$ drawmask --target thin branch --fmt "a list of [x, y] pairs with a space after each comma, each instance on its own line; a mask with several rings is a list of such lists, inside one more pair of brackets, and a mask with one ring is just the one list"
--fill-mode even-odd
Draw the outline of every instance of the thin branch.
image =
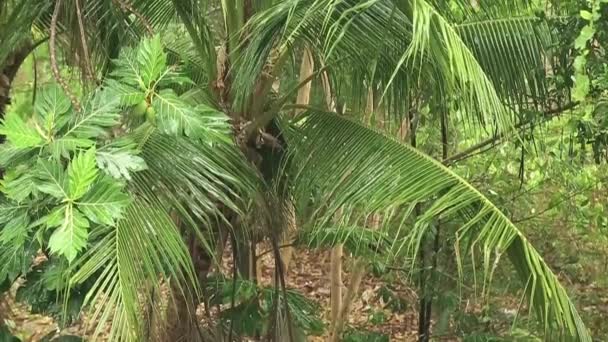
[[[269, 249], [269, 250], [264, 251], [257, 255], [257, 257], [258, 259], [265, 255], [270, 253], [274, 251], [273, 249]], [[294, 243], [288, 243], [290, 244], [286, 244], [278, 246], [279, 249], [287, 248], [288, 247], [293, 247], [297, 245]]]
[[124, 11], [128, 11], [135, 15], [139, 21], [143, 24], [149, 36], [153, 36], [154, 35], [154, 31], [151, 24], [150, 23], [145, 16], [144, 16], [138, 11], [134, 9], [132, 5], [127, 1], [129, 0], [113, 0], [114, 2], [118, 4], [120, 8]]
[[90, 81], [95, 81], [95, 77], [89, 54], [87, 41], [86, 36], [81, 8], [80, 4], [80, 0], [75, 0], [75, 4], [76, 8], [78, 23], [79, 27], [81, 44], [83, 55], [83, 61], [85, 74]]
[[[574, 197], [590, 190], [598, 184], [595, 183], [579, 191], [574, 192], [565, 196], [560, 200], [556, 203], [550, 206], [539, 212], [517, 220], [512, 220], [512, 222], [516, 224], [536, 218], [541, 216], [547, 212], [558, 207], [558, 206]], [[607, 178], [598, 179], [598, 183], [603, 183]]]
[[[484, 152], [493, 147], [498, 142], [507, 136], [506, 133], [501, 133], [472, 146], [459, 153], [455, 154], [450, 157], [443, 159], [443, 163], [446, 165], [450, 165], [478, 154], [481, 149]], [[543, 120], [546, 121], [556, 116], [564, 111], [572, 109], [578, 105], [578, 102], [572, 102], [561, 107], [549, 110], [543, 113]], [[515, 130], [526, 128], [526, 126], [534, 123], [530, 121], [526, 121], [520, 123], [515, 126]], [[489, 148], [483, 149], [489, 146]]]
[[52, 16], [51, 20], [50, 31], [49, 50], [51, 66], [51, 70], [55, 79], [59, 84], [68, 96], [75, 110], [79, 112], [81, 111], [81, 106], [78, 100], [75, 95], [71, 92], [70, 88], [65, 80], [61, 77], [57, 63], [56, 52], [57, 21], [60, 11], [62, 0], [57, 0], [55, 6]]

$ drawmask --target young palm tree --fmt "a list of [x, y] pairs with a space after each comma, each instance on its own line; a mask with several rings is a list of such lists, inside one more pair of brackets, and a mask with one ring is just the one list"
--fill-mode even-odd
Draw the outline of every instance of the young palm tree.
[[[42, 97], [32, 120], [26, 122], [13, 113], [5, 119], [1, 132], [7, 136], [0, 162], [12, 177], [4, 179], [3, 226], [0, 249], [0, 282], [27, 272], [31, 264], [26, 251], [39, 248], [48, 251], [49, 265], [62, 264], [60, 288], [78, 289], [88, 284], [85, 301], [99, 327], [111, 326], [112, 340], [145, 340], [156, 315], [148, 307], [166, 290], [182, 305], [181, 322], [195, 321], [195, 305], [200, 302], [217, 243], [217, 231], [228, 231], [234, 242], [236, 259], [244, 260], [241, 275], [251, 277], [252, 245], [266, 237], [273, 243], [275, 257], [280, 258], [277, 242], [288, 224], [290, 208], [295, 212], [299, 235], [335, 244], [346, 243], [355, 252], [370, 247], [391, 263], [416, 259], [438, 220], [461, 222], [452, 233], [460, 273], [465, 255], [482, 254], [484, 295], [500, 257], [506, 254], [517, 271], [530, 304], [544, 325], [547, 338], [590, 341], [589, 335], [564, 288], [532, 245], [498, 208], [462, 178], [431, 157], [361, 124], [369, 93], [373, 93], [386, 125], [398, 126], [407, 117], [414, 132], [427, 107], [452, 125], [463, 125], [473, 134], [508, 134], [518, 123], [520, 110], [543, 110], [551, 104], [544, 80], [545, 49], [551, 38], [543, 21], [527, 15], [532, 11], [525, 0], [496, 5], [472, 5], [466, 0], [446, 9], [442, 2], [419, 0], [303, 0], [271, 1], [117, 0], [113, 1], [57, 0], [32, 12], [28, 1], [12, 1], [3, 10], [3, 24], [24, 29], [2, 32], [0, 43], [29, 41], [32, 27], [38, 35], [48, 35], [52, 62], [56, 59], [56, 48], [62, 47], [68, 61], [80, 66], [86, 83], [103, 85], [80, 102], [65, 81]], [[277, 295], [269, 335], [278, 341], [283, 319], [290, 319], [289, 297]], [[304, 49], [311, 51], [313, 74], [303, 81], [297, 77]], [[308, 105], [297, 104], [297, 91], [312, 82], [313, 95]], [[187, 340], [218, 340], [192, 323]], [[144, 40], [135, 50], [126, 47], [154, 31], [167, 32], [164, 47], [159, 37]], [[380, 218], [371, 240], [362, 222], [371, 216]], [[28, 178], [24, 170], [35, 163], [36, 176]], [[46, 119], [49, 130], [41, 132], [36, 125]], [[276, 262], [279, 286], [282, 263]], [[57, 62], [53, 62], [54, 74], [60, 79]], [[428, 340], [428, 331], [422, 330], [420, 340]], [[167, 65], [178, 60], [179, 71]], [[24, 196], [15, 192], [29, 185]]]

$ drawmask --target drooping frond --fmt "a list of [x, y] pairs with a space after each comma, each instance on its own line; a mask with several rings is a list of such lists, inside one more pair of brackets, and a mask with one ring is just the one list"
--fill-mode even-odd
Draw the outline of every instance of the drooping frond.
[[94, 232], [99, 237], [75, 267], [76, 272], [71, 280], [72, 284], [82, 283], [92, 277], [96, 277], [95, 283], [86, 297], [85, 304], [90, 304], [92, 309], [92, 320], [98, 325], [94, 335], [97, 336], [107, 324], [111, 325], [110, 341], [135, 341], [144, 336], [146, 309], [148, 303], [154, 303], [154, 292], [159, 294], [161, 282], [171, 281], [180, 291], [171, 295], [178, 296], [190, 296], [195, 294], [188, 291], [197, 291], [197, 282], [191, 260], [178, 228], [160, 202], [152, 203], [137, 199], [126, 210], [124, 217], [115, 228]]
[[439, 0], [430, 0], [429, 3], [431, 4], [445, 16], [453, 19], [459, 21], [475, 18], [476, 20], [496, 18], [507, 15], [516, 16], [530, 14], [534, 9], [541, 8], [546, 5], [529, 0], [506, 0], [502, 1], [482, 0], [457, 0], [448, 2]]
[[[255, 84], [256, 77], [263, 69], [274, 66], [275, 54], [292, 53], [300, 44], [309, 46], [319, 64], [327, 67], [326, 71], [333, 81], [332, 91], [339, 94], [340, 84], [347, 84], [350, 88], [352, 102], [346, 102], [347, 108], [357, 108], [357, 103], [370, 89], [378, 89], [388, 105], [397, 109], [402, 115], [416, 105], [414, 99], [427, 96], [437, 102], [454, 101], [476, 125], [504, 131], [512, 128], [513, 113], [504, 105], [504, 101], [493, 80], [504, 80], [503, 70], [498, 76], [489, 74], [496, 69], [483, 66], [490, 58], [480, 60], [488, 51], [475, 52], [456, 26], [443, 17], [434, 7], [422, 0], [413, 1], [403, 11], [390, 0], [374, 0], [365, 2], [322, 0], [293, 0], [282, 2], [253, 18], [247, 29], [247, 44], [236, 63], [234, 89], [237, 106], [248, 99]], [[517, 70], [518, 81], [511, 81], [508, 96], [520, 95], [531, 90], [522, 75], [532, 67], [518, 59], [512, 59], [509, 71]], [[504, 33], [496, 39], [507, 40], [508, 33], [519, 32], [512, 29], [495, 29], [489, 32]], [[516, 37], [507, 41], [508, 45], [499, 52], [521, 45]]]
[[0, 11], [0, 44], [4, 47], [0, 51], [0, 67], [5, 62], [5, 58], [16, 48], [20, 47], [24, 41], [31, 38], [31, 24], [43, 11], [49, 7], [49, 3], [34, 1], [20, 0], [5, 4], [6, 8]]
[[217, 221], [230, 225], [225, 215], [231, 211], [241, 215], [248, 203], [249, 194], [253, 189], [256, 177], [234, 146], [212, 136], [205, 142], [198, 142], [185, 138], [160, 134], [150, 127], [140, 129], [133, 137], [141, 146], [141, 156], [145, 161], [148, 169], [133, 174], [127, 191], [134, 199], [115, 229], [105, 229], [92, 232], [97, 238], [76, 266], [77, 272], [73, 278], [72, 283], [80, 283], [92, 277], [98, 277], [88, 297], [88, 303], [94, 305], [93, 317], [98, 323], [98, 332], [109, 323], [112, 328], [112, 340], [131, 341], [144, 336], [146, 316], [144, 303], [153, 303], [162, 283], [170, 285], [170, 295], [198, 298], [198, 280], [194, 272], [191, 259], [181, 234], [186, 233], [194, 234], [209, 253], [213, 253], [208, 234]]
[[514, 18], [504, 18], [465, 23], [456, 26], [457, 32], [469, 48], [502, 97], [520, 109], [532, 108], [541, 106], [546, 95], [546, 76], [545, 72], [546, 58], [546, 50], [550, 45], [552, 41], [546, 22], [537, 18], [529, 17], [518, 17]]
[[[163, 188], [162, 194], [155, 191], [154, 196], [168, 200], [174, 203], [181, 203], [204, 225], [211, 225], [214, 220], [226, 220], [225, 215], [218, 203], [224, 208], [239, 214], [243, 213], [248, 204], [248, 195], [256, 188], [257, 176], [234, 145], [223, 143], [210, 144], [206, 142], [200, 143], [193, 142], [188, 139], [154, 133], [143, 141], [142, 156], [146, 161], [148, 169], [139, 173], [143, 180], [148, 179], [150, 189]], [[145, 186], [141, 183], [136, 189]]]
[[[350, 226], [373, 213], [382, 213], [382, 229], [390, 228], [395, 235], [391, 251], [395, 257], [415, 258], [422, 238], [436, 219], [446, 220], [465, 217], [466, 221], [455, 233], [460, 246], [469, 246], [462, 250], [457, 248], [461, 253], [473, 255], [479, 249], [483, 255], [484, 283], [490, 283], [496, 260], [506, 253], [522, 279], [532, 307], [545, 325], [547, 336], [590, 341], [589, 335], [566, 291], [532, 245], [498, 208], [467, 182], [435, 160], [408, 146], [399, 143], [337, 115], [326, 113], [308, 113], [297, 126], [296, 131], [290, 135], [289, 143], [294, 150], [290, 164], [294, 187], [293, 192], [297, 211], [303, 222], [309, 222], [313, 230], [331, 226]], [[412, 226], [410, 213], [416, 203], [423, 203], [425, 209]]]

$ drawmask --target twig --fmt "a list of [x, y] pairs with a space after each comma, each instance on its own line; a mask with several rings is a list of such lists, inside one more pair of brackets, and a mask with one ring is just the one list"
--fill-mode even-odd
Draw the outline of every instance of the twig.
[[135, 15], [139, 21], [143, 24], [149, 36], [153, 36], [154, 35], [154, 31], [149, 21], [138, 11], [134, 9], [132, 5], [127, 1], [129, 0], [113, 0], [114, 2], [118, 4], [120, 8], [124, 11], [128, 11]]
[[51, 67], [52, 72], [55, 79], [60, 85], [64, 91], [68, 96], [74, 108], [77, 112], [81, 112], [81, 106], [78, 100], [75, 95], [71, 92], [70, 88], [66, 82], [61, 76], [59, 70], [57, 62], [56, 53], [57, 18], [58, 18], [61, 6], [62, 0], [57, 0], [55, 6], [51, 19], [50, 32], [49, 47]]
[[[269, 250], [264, 251], [257, 255], [257, 257], [258, 259], [263, 256], [269, 253], [273, 252], [273, 249], [269, 249]], [[293, 243], [288, 243], [290, 244], [286, 244], [278, 246], [279, 249], [281, 249], [289, 247], [293, 247], [297, 244]]]
[[[511, 221], [516, 224], [533, 219], [539, 217], [545, 213], [557, 207], [568, 200], [569, 200], [576, 196], [592, 189], [592, 188], [598, 184], [596, 183], [579, 191], [575, 192], [563, 197], [562, 199], [553, 205], [548, 207], [541, 211], [532, 215], [530, 215], [521, 219], [515, 220]], [[597, 181], [602, 182], [608, 178], [603, 178]]]
[[[468, 148], [463, 151], [449, 157], [442, 160], [445, 165], [450, 165], [454, 163], [471, 157], [491, 149], [499, 141], [506, 137], [506, 133], [500, 133], [493, 137], [479, 143]], [[572, 102], [562, 107], [549, 110], [543, 113], [543, 120], [548, 120], [564, 111], [569, 110], [577, 106], [579, 102]], [[516, 125], [515, 130], [521, 129], [528, 125], [534, 123], [530, 121], [526, 121]], [[485, 149], [483, 149], [488, 146], [491, 146]]]
[[78, 22], [80, 34], [81, 44], [83, 55], [83, 61], [85, 74], [90, 81], [96, 81], [95, 76], [93, 70], [92, 64], [90, 59], [84, 26], [82, 13], [80, 5], [80, 0], [75, 0], [75, 4], [76, 8]]
[[34, 106], [36, 99], [37, 95], [38, 79], [38, 75], [37, 60], [35, 51], [32, 51], [33, 67], [33, 79], [32, 100], [32, 106]]

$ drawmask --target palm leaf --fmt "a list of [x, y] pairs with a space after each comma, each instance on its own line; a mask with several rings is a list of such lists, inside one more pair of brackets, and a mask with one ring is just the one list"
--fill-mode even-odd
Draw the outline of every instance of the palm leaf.
[[471, 51], [483, 69], [489, 77], [502, 98], [507, 99], [519, 108], [539, 107], [546, 97], [545, 64], [546, 50], [550, 45], [552, 41], [547, 23], [537, 18], [527, 17], [515, 17], [484, 20], [457, 25], [456, 29], [459, 35]]
[[[111, 325], [111, 340], [126, 341], [144, 337], [146, 316], [142, 303], [154, 303], [153, 292], [158, 293], [162, 282], [169, 282], [171, 295], [198, 299], [198, 280], [195, 275], [191, 259], [182, 237], [182, 228], [198, 237], [211, 256], [214, 251], [208, 238], [209, 229], [219, 221], [231, 224], [225, 216], [229, 210], [241, 215], [248, 205], [249, 193], [254, 190], [257, 177], [234, 146], [223, 139], [215, 140], [214, 135], [208, 136], [209, 141], [193, 141], [184, 137], [163, 135], [148, 127], [135, 132], [134, 139], [141, 147], [141, 156], [147, 165], [147, 169], [133, 174], [128, 184], [129, 193], [133, 199], [115, 228], [98, 228], [91, 233], [94, 243], [74, 267], [76, 271], [71, 283], [81, 283], [92, 277], [96, 279], [95, 284], [87, 297], [87, 304], [91, 304], [93, 321], [97, 322], [96, 336], [104, 326]], [[108, 214], [117, 204], [122, 205], [127, 199], [110, 193], [112, 189], [94, 187], [90, 192], [98, 194], [97, 201], [88, 201], [86, 196], [76, 204], [94, 221], [105, 222]], [[101, 201], [104, 206], [104, 212], [95, 209]], [[176, 215], [180, 224], [176, 225], [170, 215]]]
[[[415, 258], [423, 235], [429, 230], [434, 219], [469, 218], [456, 232], [456, 240], [471, 246], [462, 253], [473, 253], [478, 247], [483, 252], [484, 284], [489, 282], [496, 262], [502, 254], [507, 254], [521, 277], [532, 306], [544, 323], [548, 336], [590, 341], [589, 335], [580, 317], [565, 290], [538, 253], [524, 236], [497, 207], [467, 182], [435, 160], [408, 146], [400, 144], [353, 122], [333, 114], [321, 113], [309, 113], [302, 121], [298, 130], [290, 135], [290, 146], [294, 148], [291, 165], [296, 209], [303, 221], [318, 229], [338, 224], [348, 227], [371, 213], [383, 212], [386, 219], [382, 226], [386, 229], [397, 222], [398, 230], [391, 250], [394, 256]], [[408, 224], [409, 210], [415, 203], [425, 203], [426, 210], [417, 220], [413, 227]]]
[[[257, 75], [273, 61], [271, 56], [274, 51], [290, 53], [297, 52], [292, 46], [308, 45], [315, 55], [315, 59], [323, 62], [332, 78], [332, 91], [340, 91], [342, 83], [349, 85], [347, 106], [351, 108], [361, 107], [359, 102], [370, 89], [380, 89], [388, 108], [394, 107], [394, 112], [399, 118], [409, 111], [415, 97], [425, 93], [439, 103], [458, 99], [458, 105], [477, 127], [491, 127], [500, 131], [510, 130], [513, 125], [513, 114], [504, 104], [505, 100], [497, 90], [493, 79], [499, 81], [504, 79], [504, 71], [495, 76], [489, 74], [496, 69], [484, 67], [479, 58], [483, 53], [475, 53], [460, 33], [458, 28], [441, 15], [436, 9], [423, 0], [412, 1], [402, 10], [391, 1], [375, 0], [366, 2], [323, 0], [293, 0], [280, 3], [254, 17], [248, 25], [246, 38], [248, 42], [236, 63], [234, 74], [234, 88], [236, 107], [242, 106], [253, 92]], [[531, 92], [522, 75], [531, 68], [527, 59], [511, 59], [510, 71], [517, 70], [518, 80], [509, 83], [508, 96], [524, 96]], [[507, 33], [496, 29], [488, 32], [502, 32], [501, 39], [507, 39]], [[516, 36], [507, 47], [516, 46]]]
[[91, 277], [95, 277], [95, 283], [85, 299], [85, 304], [91, 304], [92, 319], [97, 325], [93, 338], [98, 335], [106, 325], [111, 324], [110, 341], [133, 341], [144, 336], [145, 306], [141, 303], [154, 303], [152, 291], [159, 291], [161, 282], [169, 280], [176, 285], [178, 292], [172, 294], [178, 296], [191, 296], [199, 290], [190, 257], [178, 229], [165, 209], [158, 202], [152, 203], [136, 199], [126, 210], [124, 217], [115, 228], [99, 228], [95, 233], [100, 237], [74, 266], [76, 271], [71, 280], [72, 285], [82, 283]]

